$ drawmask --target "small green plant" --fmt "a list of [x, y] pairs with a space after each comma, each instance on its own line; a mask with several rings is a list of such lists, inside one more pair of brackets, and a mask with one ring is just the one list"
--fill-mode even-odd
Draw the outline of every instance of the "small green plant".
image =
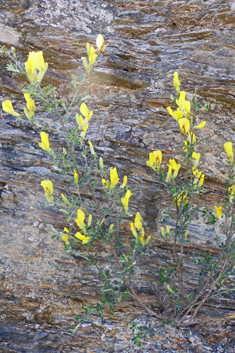
[[[160, 300], [159, 312], [154, 311], [141, 300], [134, 286], [136, 266], [152, 244], [145, 224], [140, 213], [132, 215], [129, 209], [129, 199], [133, 196], [125, 174], [121, 182], [116, 166], [108, 169], [102, 158], [98, 156], [91, 141], [86, 141], [86, 135], [93, 113], [84, 101], [90, 97], [85, 93], [81, 93], [81, 87], [87, 79], [91, 77], [93, 68], [99, 55], [105, 52], [105, 43], [102, 35], [98, 35], [96, 42], [97, 50], [87, 42], [87, 53], [82, 59], [84, 70], [79, 77], [72, 76], [73, 93], [71, 99], [57, 97], [56, 89], [51, 86], [42, 87], [41, 82], [49, 66], [44, 61], [43, 52], [30, 52], [24, 68], [19, 63], [14, 49], [9, 51], [2, 47], [0, 51], [14, 62], [7, 67], [14, 74], [18, 73], [25, 74], [30, 83], [23, 90], [26, 103], [23, 114], [15, 111], [10, 100], [2, 101], [2, 110], [22, 120], [24, 116], [35, 126], [41, 129], [39, 147], [51, 157], [53, 171], [69, 176], [69, 182], [73, 192], [65, 190], [61, 195], [55, 194], [52, 180], [41, 180], [48, 204], [64, 214], [65, 228], [53, 230], [52, 238], [64, 241], [64, 250], [70, 254], [79, 255], [96, 270], [97, 276], [102, 284], [99, 302], [95, 305], [83, 304], [84, 315], [75, 317], [76, 322], [73, 326], [73, 332], [85, 321], [92, 320], [93, 315], [103, 316], [107, 306], [113, 310], [126, 296], [131, 296], [143, 309], [148, 314], [164, 322], [184, 322], [185, 317], [190, 313], [192, 321], [206, 300], [226, 291], [234, 289], [225, 286], [227, 280], [234, 271], [235, 249], [234, 233], [235, 217], [235, 194], [234, 175], [235, 167], [232, 143], [227, 141], [224, 146], [230, 162], [231, 172], [226, 183], [227, 193], [224, 203], [222, 217], [222, 206], [216, 207], [216, 213], [202, 207], [201, 198], [204, 192], [204, 174], [198, 170], [201, 155], [197, 151], [200, 144], [196, 137], [197, 131], [206, 125], [206, 121], [198, 122], [197, 112], [207, 110], [208, 106], [201, 107], [195, 94], [192, 101], [186, 100], [186, 91], [180, 91], [180, 82], [176, 71], [173, 80], [175, 94], [172, 99], [175, 110], [168, 106], [168, 111], [178, 124], [181, 140], [179, 147], [181, 152], [178, 163], [175, 159], [170, 159], [167, 169], [163, 166], [163, 156], [160, 150], [152, 151], [146, 163], [164, 185], [169, 200], [168, 206], [162, 213], [162, 226], [160, 236], [163, 242], [171, 244], [173, 259], [157, 270], [157, 290]], [[206, 223], [212, 226], [215, 232], [217, 223], [222, 228], [225, 240], [216, 237], [220, 253], [218, 258], [214, 258], [209, 254], [194, 260], [198, 267], [198, 286], [189, 291], [184, 285], [185, 277], [184, 265], [185, 261], [185, 247], [189, 242], [189, 226], [199, 211], [204, 217]], [[65, 143], [63, 148], [52, 149], [47, 131], [51, 132], [52, 128], [46, 124], [42, 127], [34, 116], [37, 104], [43, 105], [45, 110], [54, 114], [60, 123]], [[140, 347], [142, 341], [155, 333], [150, 324], [138, 327], [134, 321], [131, 328], [134, 342]], [[130, 220], [130, 231], [123, 231], [120, 224], [124, 218]], [[79, 105], [79, 111], [71, 122], [71, 114]], [[98, 251], [98, 247], [106, 252]]]
[[[201, 141], [197, 142], [196, 135], [197, 130], [203, 128], [207, 121], [197, 122], [197, 113], [203, 110], [208, 110], [208, 105], [201, 107], [195, 94], [192, 101], [186, 100], [186, 91], [180, 91], [180, 83], [177, 72], [175, 72], [173, 81], [176, 96], [170, 96], [176, 108], [173, 112], [172, 107], [167, 108], [168, 112], [178, 123], [181, 134], [181, 142], [179, 146], [181, 150], [181, 158], [184, 170], [180, 174], [181, 165], [173, 159], [169, 159], [168, 171], [166, 172], [161, 168], [162, 160], [162, 152], [158, 150], [150, 153], [147, 165], [152, 168], [164, 185], [170, 200], [168, 208], [162, 212], [162, 223], [161, 236], [164, 241], [172, 241], [172, 256], [173, 262], [159, 269], [158, 281], [164, 285], [166, 293], [170, 298], [172, 303], [170, 309], [172, 318], [177, 318], [182, 322], [188, 314], [192, 312], [190, 323], [207, 299], [216, 295], [228, 278], [234, 271], [234, 226], [235, 222], [234, 205], [234, 172], [235, 166], [233, 156], [232, 142], [228, 142], [223, 145], [230, 161], [231, 171], [226, 185], [228, 189], [227, 196], [224, 202], [225, 214], [225, 222], [222, 224], [222, 206], [215, 206], [216, 216], [209, 210], [203, 208], [200, 199], [205, 191], [203, 187], [204, 175], [198, 168], [201, 154], [197, 151]], [[206, 223], [212, 226], [216, 234], [215, 226], [219, 221], [226, 239], [225, 243], [216, 235], [217, 243], [220, 250], [220, 255], [218, 259], [213, 259], [210, 254], [206, 254], [204, 258], [194, 262], [200, 267], [199, 278], [199, 287], [194, 289], [196, 294], [189, 293], [184, 284], [184, 268], [185, 244], [191, 242], [188, 238], [190, 224], [194, 219], [197, 213], [202, 213]]]
[[139, 325], [138, 326], [134, 320], [130, 328], [132, 331], [133, 336], [132, 341], [139, 347], [141, 347], [143, 341], [145, 341], [149, 338], [154, 337], [155, 333], [153, 328], [152, 327], [151, 323], [146, 323], [146, 325], [145, 326]]
[[[94, 115], [84, 101], [89, 98], [87, 94], [79, 92], [85, 81], [91, 74], [99, 54], [105, 53], [105, 43], [102, 35], [98, 35], [96, 40], [97, 50], [87, 42], [87, 54], [81, 59], [85, 70], [79, 77], [72, 76], [73, 95], [71, 99], [57, 98], [55, 87], [50, 86], [42, 87], [41, 82], [49, 66], [44, 60], [42, 52], [30, 52], [24, 69], [19, 63], [14, 49], [8, 51], [2, 46], [2, 54], [7, 56], [14, 62], [7, 68], [14, 73], [24, 74], [30, 82], [23, 90], [27, 106], [24, 110], [25, 117], [35, 126], [41, 129], [39, 147], [50, 155], [53, 170], [69, 176], [73, 192], [68, 194], [66, 190], [59, 197], [54, 191], [54, 186], [52, 180], [42, 180], [41, 185], [44, 190], [48, 204], [63, 213], [66, 226], [62, 229], [54, 229], [53, 239], [61, 239], [64, 243], [64, 250], [68, 253], [81, 256], [90, 265], [96, 269], [98, 278], [102, 283], [100, 302], [95, 305], [84, 304], [84, 315], [76, 317], [77, 324], [73, 326], [74, 332], [84, 320], [90, 320], [93, 314], [103, 315], [104, 308], [108, 306], [113, 310], [120, 301], [130, 295], [151, 314], [158, 316], [142, 303], [133, 286], [133, 277], [136, 265], [140, 258], [148, 249], [148, 244], [151, 237], [146, 235], [142, 218], [138, 211], [134, 217], [129, 213], [129, 199], [133, 195], [128, 186], [128, 179], [125, 174], [121, 183], [116, 167], [110, 168], [109, 173], [102, 159], [98, 157], [92, 142], [85, 139], [90, 120]], [[49, 112], [58, 117], [66, 143], [63, 149], [52, 150], [49, 135], [45, 130], [52, 131], [50, 126], [41, 126], [35, 117], [36, 102], [44, 107], [45, 111]], [[132, 218], [134, 222], [130, 222], [130, 238], [129, 245], [124, 245], [124, 235], [120, 228], [122, 218]], [[24, 115], [15, 111], [10, 100], [5, 100], [2, 104], [2, 110], [22, 120]], [[79, 106], [80, 113], [76, 114], [72, 123], [69, 116], [73, 108]], [[99, 243], [108, 256], [102, 255], [95, 250]]]

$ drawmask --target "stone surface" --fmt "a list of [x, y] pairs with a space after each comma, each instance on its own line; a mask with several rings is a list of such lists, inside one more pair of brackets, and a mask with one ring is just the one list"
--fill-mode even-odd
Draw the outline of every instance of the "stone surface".
[[[234, 140], [235, 84], [235, 12], [230, 1], [218, 0], [198, 1], [115, 0], [109, 1], [14, 0], [0, 2], [0, 44], [10, 47], [14, 44], [22, 64], [26, 61], [28, 50], [42, 50], [49, 67], [44, 83], [56, 85], [61, 95], [70, 93], [70, 74], [80, 74], [81, 67], [80, 58], [84, 54], [86, 41], [94, 43], [98, 33], [103, 33], [107, 44], [107, 53], [100, 57], [89, 86], [85, 89], [92, 97], [87, 103], [95, 112], [89, 128], [88, 138], [92, 140], [98, 152], [110, 166], [116, 166], [120, 172], [127, 174], [134, 191], [131, 209], [133, 213], [138, 209], [152, 230], [153, 238], [153, 247], [146, 261], [141, 264], [137, 273], [136, 285], [142, 299], [150, 306], [157, 307], [157, 299], [150, 290], [152, 281], [156, 279], [157, 267], [169, 257], [168, 245], [160, 244], [154, 236], [158, 233], [157, 224], [161, 211], [165, 206], [165, 194], [162, 186], [145, 164], [149, 152], [155, 149], [162, 149], [165, 163], [171, 157], [180, 155], [177, 146], [180, 137], [177, 131], [177, 124], [168, 115], [166, 107], [171, 104], [172, 78], [175, 70], [179, 71], [182, 87], [192, 95], [196, 87], [201, 103], [210, 103], [210, 110], [200, 117], [207, 120], [207, 127], [198, 133], [201, 138], [210, 138], [203, 141], [200, 150], [206, 176], [205, 183], [207, 191], [204, 197], [205, 204], [212, 208], [224, 194], [223, 184], [227, 170], [226, 157], [222, 144], [228, 140]], [[82, 261], [62, 252], [64, 245], [51, 239], [51, 226], [62, 228], [65, 224], [60, 214], [44, 206], [44, 197], [40, 181], [48, 177], [53, 180], [58, 195], [69, 185], [66, 179], [51, 171], [48, 157], [38, 146], [40, 132], [30, 128], [29, 124], [20, 121], [2, 112], [0, 116], [0, 232], [1, 236], [0, 259], [1, 300], [0, 349], [4, 352], [134, 352], [139, 350], [130, 343], [131, 336], [129, 328], [133, 319], [145, 324], [147, 318], [136, 304], [135, 312], [129, 300], [120, 305], [115, 315], [108, 312], [104, 321], [97, 320], [94, 325], [89, 324], [82, 326], [74, 336], [69, 331], [75, 315], [80, 312], [84, 301], [96, 303], [99, 286], [93, 272]], [[220, 298], [209, 303], [201, 314], [199, 323], [186, 329], [157, 325], [155, 339], [148, 341], [139, 352], [234, 352], [234, 297], [232, 293], [227, 300]], [[0, 58], [0, 100], [11, 99], [16, 110], [22, 110], [24, 104], [21, 91], [25, 82], [22, 77], [12, 77], [6, 70], [6, 59]], [[213, 233], [199, 220], [190, 228], [191, 256], [199, 256], [206, 250], [216, 255]], [[188, 273], [187, 284], [192, 283], [195, 272], [189, 256], [185, 259]], [[54, 126], [58, 125], [54, 117], [44, 114], [38, 109], [38, 119]], [[59, 134], [50, 137], [53, 146], [63, 147], [63, 140]]]

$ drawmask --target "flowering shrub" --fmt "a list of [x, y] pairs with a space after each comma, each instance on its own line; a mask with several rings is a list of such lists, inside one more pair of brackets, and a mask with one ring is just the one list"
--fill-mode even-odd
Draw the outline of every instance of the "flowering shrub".
[[[163, 212], [162, 217], [161, 240], [172, 244], [172, 262], [158, 269], [158, 287], [161, 292], [160, 300], [164, 315], [151, 309], [142, 302], [133, 286], [133, 276], [139, 260], [148, 250], [151, 245], [151, 237], [148, 233], [143, 219], [139, 211], [133, 216], [129, 209], [129, 200], [133, 196], [128, 184], [127, 175], [120, 181], [120, 174], [116, 167], [109, 169], [105, 165], [103, 159], [98, 157], [92, 142], [86, 140], [86, 135], [93, 112], [84, 101], [88, 97], [80, 92], [81, 86], [91, 74], [98, 56], [105, 52], [105, 41], [100, 33], [96, 40], [96, 49], [87, 42], [87, 55], [81, 59], [85, 70], [79, 78], [72, 76], [73, 95], [69, 103], [64, 99], [56, 97], [55, 87], [50, 86], [42, 87], [41, 82], [48, 68], [48, 63], [44, 63], [43, 52], [30, 52], [24, 69], [19, 63], [14, 49], [8, 51], [2, 46], [2, 54], [7, 56], [14, 62], [7, 67], [15, 73], [24, 73], [30, 83], [23, 90], [26, 103], [23, 114], [15, 111], [10, 100], [2, 101], [2, 110], [22, 120], [25, 116], [35, 126], [45, 130], [35, 118], [35, 99], [44, 106], [46, 111], [50, 111], [59, 119], [66, 142], [62, 154], [50, 148], [49, 134], [44, 131], [40, 132], [41, 141], [38, 146], [47, 153], [51, 159], [55, 170], [70, 176], [70, 182], [74, 189], [73, 194], [66, 192], [59, 197], [53, 193], [53, 184], [51, 180], [41, 180], [48, 204], [64, 213], [65, 220], [70, 226], [55, 230], [52, 238], [63, 241], [65, 252], [81, 256], [92, 266], [98, 270], [98, 276], [102, 284], [100, 302], [96, 305], [84, 306], [84, 317], [76, 317], [77, 323], [73, 328], [75, 331], [82, 322], [91, 318], [94, 311], [102, 315], [106, 305], [112, 308], [125, 297], [129, 295], [149, 314], [159, 319], [176, 320], [182, 323], [190, 312], [192, 321], [200, 308], [208, 298], [215, 296], [221, 291], [229, 275], [233, 272], [235, 252], [234, 231], [235, 218], [234, 197], [235, 193], [234, 176], [235, 167], [232, 143], [227, 141], [224, 146], [229, 159], [231, 170], [227, 183], [227, 195], [223, 206], [215, 206], [215, 214], [210, 210], [204, 209], [197, 201], [204, 191], [203, 185], [205, 175], [198, 169], [200, 164], [200, 154], [197, 150], [200, 144], [197, 140], [196, 133], [206, 125], [206, 121], [198, 121], [197, 113], [202, 110], [207, 110], [208, 106], [201, 107], [195, 95], [191, 101], [186, 99], [186, 92], [180, 90], [180, 83], [178, 73], [174, 73], [173, 83], [176, 95], [172, 97], [173, 107], [167, 108], [169, 114], [177, 122], [181, 136], [181, 164], [174, 159], [169, 159], [167, 171], [163, 166], [164, 158], [161, 150], [150, 152], [146, 164], [164, 185], [169, 199], [168, 207]], [[184, 266], [185, 244], [189, 242], [189, 226], [198, 212], [202, 213], [206, 222], [214, 228], [218, 221], [227, 239], [224, 243], [217, 237], [220, 254], [216, 261], [207, 254], [204, 259], [195, 260], [201, 270], [198, 285], [191, 294], [184, 286]], [[105, 244], [109, 252], [108, 259], [93, 251], [98, 244]], [[67, 129], [68, 117], [72, 107], [79, 107], [79, 111], [74, 118], [74, 124]], [[130, 218], [130, 233], [125, 235], [120, 226], [123, 218]], [[137, 344], [141, 344], [140, 337], [146, 336], [142, 329], [133, 339]], [[125, 245], [127, 236], [130, 236], [129, 244]], [[152, 333], [152, 329], [148, 325], [146, 330]], [[84, 192], [87, 196], [86, 201], [82, 196]], [[112, 277], [118, 281], [113, 285]], [[135, 333], [136, 324], [131, 327]]]

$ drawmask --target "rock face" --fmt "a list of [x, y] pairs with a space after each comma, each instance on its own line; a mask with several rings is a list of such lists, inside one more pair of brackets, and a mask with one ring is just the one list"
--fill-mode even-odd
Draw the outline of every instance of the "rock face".
[[[16, 48], [20, 61], [24, 63], [30, 50], [43, 50], [45, 59], [50, 64], [44, 83], [55, 85], [62, 96], [70, 93], [70, 75], [79, 74], [87, 40], [93, 44], [98, 33], [102, 33], [106, 39], [107, 53], [100, 57], [86, 91], [93, 97], [87, 102], [94, 112], [94, 117], [90, 125], [88, 136], [108, 165], [115, 166], [128, 176], [129, 182], [134, 187], [132, 206], [132, 212], [139, 210], [155, 235], [158, 231], [157, 222], [166, 202], [163, 187], [146, 166], [149, 151], [162, 149], [164, 160], [178, 155], [177, 145], [180, 137], [177, 131], [177, 123], [167, 114], [166, 107], [171, 105], [172, 79], [174, 71], [178, 71], [182, 87], [192, 95], [196, 87], [200, 102], [210, 104], [210, 110], [201, 117], [207, 121], [206, 127], [198, 133], [203, 140], [200, 151], [206, 176], [205, 183], [207, 191], [203, 201], [212, 209], [225, 193], [223, 184], [227, 170], [226, 154], [222, 151], [224, 142], [235, 139], [235, 125], [233, 117], [235, 112], [235, 4], [222, 0], [192, 1], [120, 0], [105, 1], [81, 0], [15, 0], [0, 2], [0, 44]], [[96, 303], [98, 299], [98, 284], [93, 272], [83, 262], [62, 252], [63, 245], [51, 239], [51, 226], [62, 228], [64, 224], [60, 214], [43, 206], [44, 197], [40, 181], [49, 177], [55, 184], [58, 195], [69, 185], [65, 178], [50, 169], [50, 163], [45, 153], [38, 147], [39, 131], [33, 130], [28, 123], [22, 122], [2, 112], [0, 116], [0, 232], [1, 236], [0, 257], [1, 305], [0, 346], [1, 352], [133, 352], [138, 350], [131, 345], [129, 327], [133, 319], [145, 322], [146, 316], [137, 305], [134, 313], [128, 301], [121, 303], [116, 314], [108, 313], [104, 322], [97, 319], [94, 325], [83, 325], [74, 336], [69, 330], [75, 315], [81, 312], [83, 301]], [[234, 352], [234, 297], [232, 293], [227, 299], [222, 298], [208, 304], [202, 313], [200, 323], [184, 330], [166, 326], [156, 328], [157, 336], [141, 348], [140, 352]], [[169, 254], [167, 248], [159, 244], [156, 238], [149, 256], [139, 267], [136, 282], [141, 298], [148, 305], [155, 307], [156, 298], [149, 290], [152, 281], [156, 281], [156, 269]], [[11, 99], [16, 110], [24, 106], [21, 90], [25, 82], [23, 77], [12, 77], [6, 70], [6, 59], [0, 57], [0, 100]], [[192, 254], [200, 254], [204, 251], [215, 252], [214, 235], [200, 220], [191, 229]], [[37, 110], [39, 120], [55, 126], [56, 122], [53, 116], [43, 113]], [[52, 146], [63, 146], [63, 141], [59, 135], [51, 137]], [[189, 283], [194, 272], [192, 264], [188, 263]], [[203, 322], [203, 335], [200, 327]]]

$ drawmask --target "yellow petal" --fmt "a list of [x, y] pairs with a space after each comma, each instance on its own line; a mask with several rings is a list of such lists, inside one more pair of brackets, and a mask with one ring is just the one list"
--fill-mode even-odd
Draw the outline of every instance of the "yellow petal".
[[111, 182], [110, 189], [113, 189], [119, 181], [119, 177], [118, 176], [116, 166], [114, 169], [113, 167], [110, 171], [110, 180]]
[[202, 174], [199, 180], [199, 185], [201, 186], [204, 182], [205, 175], [203, 174]]
[[183, 114], [179, 109], [178, 107], [177, 110], [173, 112], [173, 116], [176, 121], [177, 121], [183, 117]]
[[90, 227], [92, 222], [92, 217], [91, 213], [88, 217], [87, 225]]
[[135, 221], [134, 224], [136, 228], [140, 231], [142, 227], [142, 218], [139, 212], [137, 212], [135, 217]]
[[179, 120], [178, 121], [181, 131], [181, 133], [185, 135], [189, 132], [190, 127], [190, 123], [188, 119], [187, 118], [183, 118]]
[[168, 113], [172, 116], [174, 116], [174, 114], [171, 107], [167, 107]]
[[87, 117], [89, 114], [89, 110], [86, 104], [83, 102], [80, 107], [80, 111], [83, 116]]
[[174, 72], [174, 75], [173, 82], [176, 92], [178, 93], [180, 92], [179, 85], [180, 87], [180, 82], [178, 76], [178, 72]]
[[183, 107], [185, 101], [186, 93], [185, 91], [181, 91], [180, 94], [178, 101], [177, 99], [176, 102], [179, 107]]
[[85, 213], [80, 209], [78, 209], [77, 214], [77, 220], [79, 223], [83, 223], [85, 219]]
[[169, 162], [170, 165], [172, 169], [178, 172], [181, 166], [179, 163], [178, 165], [174, 159], [170, 159]]
[[201, 159], [200, 158], [200, 153], [193, 152], [192, 154], [192, 158], [196, 159], [197, 160]]
[[217, 217], [220, 218], [222, 217], [222, 206], [219, 207], [215, 206], [216, 212]]
[[206, 121], [204, 121], [202, 122], [195, 127], [195, 129], [203, 128], [206, 124]]
[[166, 182], [169, 181], [172, 177], [172, 168], [170, 164], [169, 164], [168, 168], [167, 179], [166, 177]]
[[78, 231], [75, 235], [75, 237], [77, 237], [80, 241], [81, 239], [82, 244], [84, 244], [88, 243], [91, 239], [91, 237], [87, 236], [84, 235], [79, 232]]
[[53, 182], [52, 184], [51, 180], [45, 180], [41, 182], [41, 186], [44, 188], [45, 193], [47, 193], [51, 195], [53, 194]]
[[230, 161], [230, 164], [233, 164], [234, 156], [233, 150], [233, 146], [232, 142], [227, 142], [224, 144], [224, 148]]
[[21, 119], [21, 115], [19, 113], [15, 112], [15, 111], [10, 100], [5, 100], [7, 101], [3, 101], [2, 104], [2, 110], [5, 111], [5, 112], [17, 117]]
[[99, 163], [100, 169], [103, 169], [104, 168], [103, 161], [102, 157], [99, 158]]
[[68, 239], [68, 235], [61, 235], [62, 240], [64, 241], [66, 245], [69, 245], [70, 243]]
[[126, 177], [128, 176], [124, 176], [122, 186], [121, 184], [121, 188], [124, 188], [126, 186], [128, 178]]
[[67, 198], [63, 195], [65, 194], [61, 194], [61, 196], [63, 200], [67, 205], [71, 205]]
[[138, 235], [134, 225], [135, 224], [131, 223], [130, 222], [131, 230], [135, 238], [138, 239]]
[[104, 46], [105, 42], [103, 35], [102, 37], [102, 34], [99, 34], [96, 39], [96, 45], [100, 51]]
[[5, 100], [7, 101], [3, 101], [2, 104], [2, 110], [6, 112], [7, 113], [12, 114], [12, 111], [14, 111], [14, 109], [10, 100]]
[[88, 140], [90, 148], [90, 151], [92, 155], [95, 155], [95, 153], [93, 145], [91, 141], [89, 140]]
[[130, 198], [132, 194], [130, 190], [127, 190], [126, 194], [122, 199], [121, 197], [121, 201], [123, 205], [125, 211], [127, 212], [128, 210], [129, 198]]
[[43, 142], [39, 143], [39, 145], [42, 149], [47, 151], [48, 153], [50, 149], [49, 138], [48, 134], [42, 131], [41, 133], [40, 131], [41, 141]]
[[41, 185], [44, 189], [46, 198], [51, 202], [53, 202], [54, 198], [52, 195], [53, 193], [53, 183], [49, 180], [45, 180], [41, 182]]

